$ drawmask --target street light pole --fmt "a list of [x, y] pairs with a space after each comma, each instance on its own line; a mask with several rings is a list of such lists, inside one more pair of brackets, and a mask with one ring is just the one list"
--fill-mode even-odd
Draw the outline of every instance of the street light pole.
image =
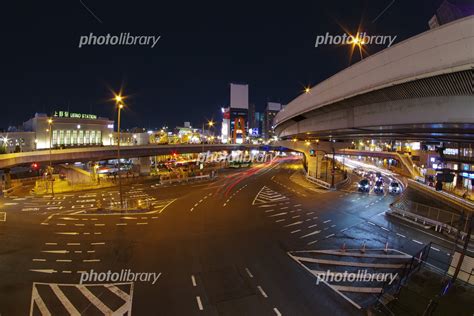
[[49, 138], [49, 173], [51, 184], [51, 191], [53, 197], [54, 195], [54, 179], [52, 163], [52, 125], [53, 121], [50, 117], [48, 120]]
[[118, 122], [117, 133], [118, 137], [117, 144], [117, 160], [118, 170], [117, 172], [119, 180], [119, 190], [120, 202], [121, 210], [123, 210], [123, 196], [122, 183], [120, 171], [120, 148], [121, 138], [120, 133], [121, 133], [120, 129], [121, 121], [121, 109], [123, 108], [122, 97], [118, 95], [117, 95], [115, 99], [116, 99], [117, 108], [118, 112]]

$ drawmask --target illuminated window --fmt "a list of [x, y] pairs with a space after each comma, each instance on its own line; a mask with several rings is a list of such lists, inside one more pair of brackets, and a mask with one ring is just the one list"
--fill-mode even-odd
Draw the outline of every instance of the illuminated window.
[[71, 131], [69, 130], [67, 130], [65, 134], [64, 144], [66, 145], [70, 145], [71, 141]]
[[78, 144], [81, 145], [84, 143], [84, 135], [83, 130], [80, 130], [78, 136], [79, 134], [78, 139]]
[[96, 133], [95, 131], [91, 131], [90, 134], [90, 142], [91, 144], [95, 144], [96, 143], [96, 139], [95, 136], [96, 138]]
[[[57, 140], [58, 136], [57, 130], [53, 130], [52, 133], [52, 142], [53, 146], [57, 144], [58, 138]], [[49, 134], [48, 133], [48, 137], [49, 139]], [[48, 146], [49, 144], [49, 140], [48, 141]]]
[[71, 145], [76, 145], [78, 143], [77, 136], [77, 130], [73, 130], [72, 132]]
[[101, 144], [102, 142], [102, 136], [101, 131], [97, 131], [96, 134], [96, 142], [97, 144]]
[[90, 144], [90, 131], [85, 131], [84, 145], [85, 144]]
[[63, 145], [64, 143], [64, 133], [65, 135], [64, 131], [65, 132], [64, 130], [60, 130], [59, 133], [59, 145]]

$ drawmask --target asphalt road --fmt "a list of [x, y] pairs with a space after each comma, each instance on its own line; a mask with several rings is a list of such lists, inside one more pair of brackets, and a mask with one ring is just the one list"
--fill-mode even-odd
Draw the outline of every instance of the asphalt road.
[[[134, 315], [312, 315], [319, 314], [352, 315], [364, 314], [354, 306], [365, 306], [374, 300], [375, 294], [342, 292], [334, 286], [317, 282], [311, 271], [326, 269], [341, 271], [341, 266], [333, 261], [359, 260], [356, 265], [361, 269], [384, 263], [383, 272], [392, 272], [390, 265], [394, 260], [345, 258], [325, 251], [319, 258], [312, 250], [343, 250], [351, 253], [366, 249], [368, 255], [382, 250], [388, 245], [391, 253], [416, 254], [427, 242], [438, 241], [432, 248], [432, 265], [442, 268], [451, 260], [452, 244], [430, 235], [419, 228], [387, 218], [384, 213], [395, 197], [390, 195], [357, 192], [355, 177], [342, 191], [325, 191], [293, 181], [293, 177], [298, 173], [299, 163], [293, 160], [281, 160], [273, 164], [222, 172], [216, 180], [209, 182], [173, 185], [164, 187], [148, 182], [127, 186], [124, 190], [129, 198], [139, 199], [152, 206], [147, 212], [127, 214], [102, 214], [93, 210], [99, 201], [103, 205], [119, 201], [117, 188], [42, 197], [23, 196], [0, 199], [0, 315], [78, 314], [101, 315], [116, 311], [120, 314], [131, 310]], [[97, 273], [110, 271], [108, 280], [103, 273], [81, 283], [81, 277], [93, 276]], [[360, 288], [377, 287], [381, 284], [359, 284]], [[129, 280], [133, 272], [138, 279]]]

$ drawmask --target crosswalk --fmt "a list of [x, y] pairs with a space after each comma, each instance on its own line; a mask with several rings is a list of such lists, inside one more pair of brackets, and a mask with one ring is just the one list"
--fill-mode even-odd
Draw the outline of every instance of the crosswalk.
[[265, 204], [269, 203], [280, 202], [288, 200], [288, 197], [285, 196], [265, 186], [262, 187], [262, 188], [257, 194], [252, 203], [252, 205]]
[[288, 252], [288, 255], [303, 268], [316, 278], [317, 284], [325, 284], [352, 304], [358, 308], [366, 307], [371, 304], [374, 297], [382, 292], [383, 288], [387, 281], [396, 282], [400, 277], [407, 264], [412, 258], [412, 256], [394, 249], [373, 249], [369, 250], [354, 249], [309, 250]]
[[40, 315], [72, 315], [77, 316], [87, 314], [120, 315], [126, 315], [131, 316], [132, 311], [133, 291], [134, 287], [133, 283], [90, 284], [62, 284], [33, 282], [29, 316]]

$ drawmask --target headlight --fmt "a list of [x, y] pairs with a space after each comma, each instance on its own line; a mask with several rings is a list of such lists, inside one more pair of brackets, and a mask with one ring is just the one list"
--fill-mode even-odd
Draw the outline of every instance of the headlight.
[[370, 185], [365, 185], [365, 188], [368, 188], [369, 186]]

